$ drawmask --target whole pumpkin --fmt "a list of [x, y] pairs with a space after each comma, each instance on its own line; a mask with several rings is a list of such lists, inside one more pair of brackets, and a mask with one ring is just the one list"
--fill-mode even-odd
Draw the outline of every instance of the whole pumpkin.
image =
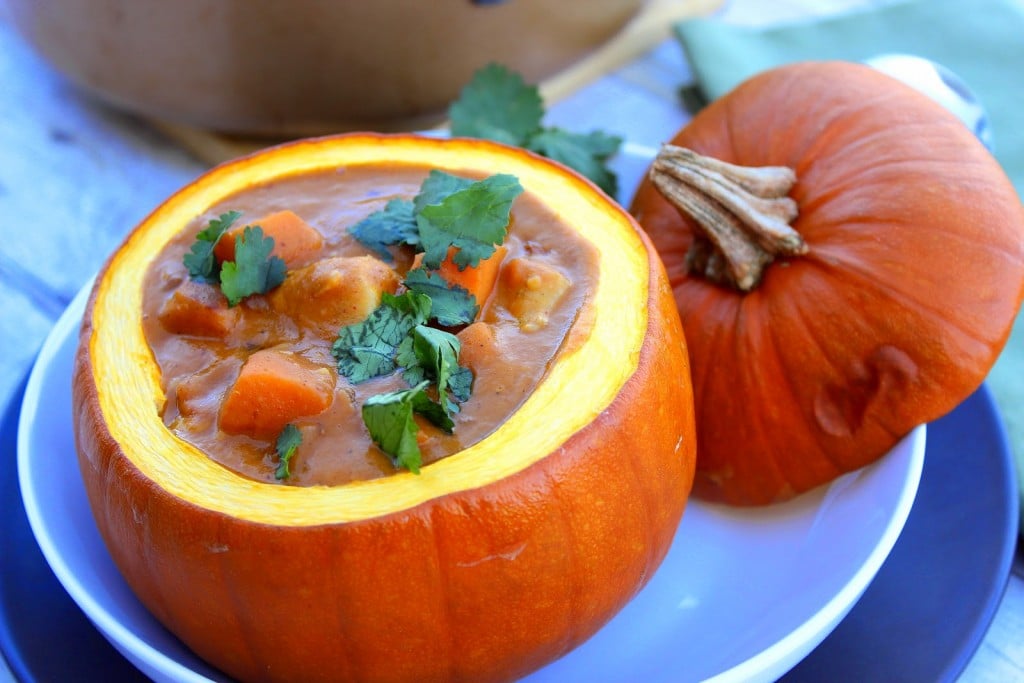
[[[663, 266], [632, 218], [577, 174], [531, 154], [489, 142], [396, 136], [350, 135], [289, 144], [218, 167], [173, 196], [137, 227], [100, 273], [84, 316], [73, 381], [75, 431], [81, 469], [100, 533], [129, 585], [152, 613], [200, 656], [239, 680], [316, 681], [493, 681], [514, 679], [571, 650], [609, 619], [648, 581], [669, 548], [692, 485], [695, 439], [686, 348]], [[558, 357], [532, 395], [509, 420], [475, 445], [421, 469], [335, 487], [295, 487], [262, 483], [234, 474], [170, 432], [160, 418], [160, 374], [142, 333], [141, 282], [151, 259], [189, 220], [236, 191], [292, 174], [326, 172], [362, 164], [408, 164], [467, 174], [511, 173], [557, 215], [569, 219], [600, 253], [593, 319], [573, 330], [573, 348]]]
[[[956, 118], [918, 92], [868, 67], [850, 63], [799, 63], [760, 73], [707, 107], [674, 137], [636, 193], [630, 208], [655, 244], [666, 265], [689, 345], [698, 423], [698, 469], [694, 492], [701, 497], [741, 505], [765, 504], [789, 498], [878, 459], [915, 425], [934, 420], [952, 409], [980, 385], [1006, 341], [1024, 291], [1024, 208], [997, 162]], [[692, 152], [746, 168], [722, 167]], [[710, 236], [691, 215], [703, 213]]]

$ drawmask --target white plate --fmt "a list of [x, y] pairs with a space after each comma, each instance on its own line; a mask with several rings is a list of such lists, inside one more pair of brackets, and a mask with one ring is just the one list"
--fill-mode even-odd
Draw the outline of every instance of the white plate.
[[[563, 658], [526, 678], [531, 683], [584, 680], [598, 682], [759, 681], [772, 681], [798, 662], [834, 628], [863, 592], [894, 545], [913, 503], [923, 464], [926, 428], [920, 426], [880, 461], [788, 503], [756, 510], [740, 510], [693, 501], [689, 506], [670, 553], [647, 587], [592, 639]], [[70, 380], [78, 328], [87, 295], [87, 285], [64, 313], [42, 348], [25, 392], [18, 438], [19, 480], [29, 521], [44, 555], [68, 593], [109, 641], [146, 675], [157, 681], [227, 680], [202, 662], [157, 623], [134, 597], [110, 559], [93, 521], [75, 457], [71, 420]], [[616, 162], [625, 197], [629, 197], [647, 163], [649, 151], [628, 146]]]

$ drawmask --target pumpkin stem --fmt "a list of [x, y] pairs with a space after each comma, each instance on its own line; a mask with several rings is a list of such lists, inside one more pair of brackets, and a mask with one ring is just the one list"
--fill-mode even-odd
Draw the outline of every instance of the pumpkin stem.
[[765, 269], [778, 254], [794, 255], [807, 253], [807, 244], [789, 224], [798, 214], [796, 202], [787, 196], [796, 180], [795, 172], [786, 167], [744, 167], [731, 164], [676, 146], [664, 145], [653, 163], [649, 176], [655, 186], [667, 200], [696, 222], [702, 233], [697, 235], [686, 257], [688, 272], [697, 273], [714, 282], [734, 287], [744, 292], [750, 291], [759, 283]]

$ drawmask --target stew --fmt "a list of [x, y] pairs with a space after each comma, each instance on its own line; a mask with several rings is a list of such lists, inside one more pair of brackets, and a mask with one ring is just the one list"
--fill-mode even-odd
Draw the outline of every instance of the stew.
[[[257, 480], [302, 485], [337, 485], [396, 473], [395, 462], [372, 441], [359, 411], [370, 397], [410, 387], [400, 370], [357, 383], [339, 374], [332, 348], [341, 328], [364, 321], [388, 295], [402, 295], [406, 273], [420, 265], [423, 254], [407, 246], [391, 247], [386, 257], [353, 237], [350, 228], [396, 199], [409, 200], [418, 194], [429, 168], [358, 166], [276, 180], [235, 194], [196, 218], [155, 259], [144, 282], [144, 331], [161, 371], [166, 400], [161, 413], [168, 428], [226, 467]], [[572, 348], [574, 331], [585, 331], [592, 312], [586, 297], [595, 285], [598, 255], [563, 216], [557, 216], [526, 191], [513, 201], [506, 241], [475, 268], [460, 269], [452, 263], [452, 250], [435, 273], [474, 294], [481, 309], [473, 322], [444, 328], [460, 340], [459, 364], [472, 371], [472, 394], [452, 414], [451, 434], [417, 415], [418, 439], [423, 465], [459, 451], [484, 438], [510, 416], [539, 383], [557, 355]], [[266, 292], [243, 297], [234, 306], [217, 286], [192, 277], [184, 262], [200, 232], [231, 210], [241, 215], [215, 246], [214, 257], [224, 264], [236, 257], [234, 245], [255, 226], [274, 239], [274, 254], [282, 259], [285, 275]], [[288, 478], [282, 480], [277, 440], [288, 424], [302, 436], [290, 457]]]

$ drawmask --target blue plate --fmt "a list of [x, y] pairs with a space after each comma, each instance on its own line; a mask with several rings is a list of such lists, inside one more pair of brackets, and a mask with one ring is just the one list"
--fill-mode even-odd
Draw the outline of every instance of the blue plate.
[[990, 392], [984, 386], [958, 408], [929, 427], [925, 461], [917, 496], [900, 538], [864, 595], [837, 628], [781, 681], [786, 683], [832, 681], [954, 681], [966, 666], [983, 639], [1003, 596], [1014, 556], [1019, 518], [1015, 471], [1003, 425]]
[[[1014, 478], [1004, 430], [988, 390], [983, 387], [952, 413], [930, 426], [924, 470], [916, 501], [900, 539], [870, 587], [839, 627], [783, 680], [787, 681], [935, 680], [948, 680], [961, 671], [979, 644], [997, 608], [1007, 581], [1016, 536], [1017, 506]], [[109, 645], [70, 599], [45, 562], [29, 527], [18, 490], [15, 463], [16, 432], [23, 386], [8, 408], [0, 426], [0, 508], [6, 527], [0, 538], [0, 645], [13, 673], [23, 681], [88, 680], [142, 681], [147, 680]]]

